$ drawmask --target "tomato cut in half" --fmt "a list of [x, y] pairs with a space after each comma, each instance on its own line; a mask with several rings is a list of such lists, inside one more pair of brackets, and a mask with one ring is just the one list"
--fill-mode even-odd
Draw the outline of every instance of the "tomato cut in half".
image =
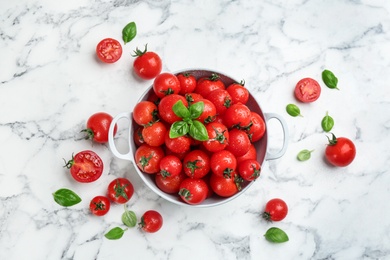
[[98, 57], [102, 62], [107, 63], [113, 63], [119, 60], [122, 54], [122, 47], [120, 43], [116, 40], [111, 38], [105, 38], [99, 42], [96, 48], [96, 53]]
[[321, 92], [321, 88], [318, 82], [315, 80], [311, 78], [302, 78], [296, 85], [294, 93], [296, 98], [300, 101], [306, 103], [308, 103], [316, 101], [319, 97]]
[[103, 169], [103, 162], [101, 158], [94, 152], [89, 150], [85, 150], [80, 152], [73, 156], [71, 160], [67, 161], [64, 167], [69, 169], [72, 176], [76, 181], [84, 183], [89, 183], [97, 180], [102, 175]]

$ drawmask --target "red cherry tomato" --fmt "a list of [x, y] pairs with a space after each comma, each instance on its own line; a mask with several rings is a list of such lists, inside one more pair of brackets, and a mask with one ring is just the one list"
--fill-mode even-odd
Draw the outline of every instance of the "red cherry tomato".
[[249, 98], [249, 91], [244, 87], [245, 83], [246, 82], [242, 81], [239, 83], [234, 83], [228, 86], [227, 88], [227, 92], [230, 94], [232, 102], [230, 103], [234, 104], [239, 103], [246, 104]]
[[209, 139], [207, 141], [203, 141], [202, 144], [208, 151], [213, 152], [217, 152], [222, 150], [225, 149], [229, 142], [229, 134], [228, 130], [224, 124], [216, 122], [211, 122], [205, 126], [208, 134]]
[[268, 201], [265, 207], [264, 213], [263, 214], [263, 218], [269, 221], [279, 221], [283, 220], [286, 216], [288, 212], [288, 207], [286, 203], [281, 199], [277, 198], [275, 198]]
[[191, 138], [190, 138], [187, 136], [186, 135], [175, 138], [170, 138], [169, 136], [169, 132], [168, 130], [165, 136], [165, 144], [168, 149], [172, 152], [178, 154], [183, 154], [189, 151], [190, 150], [191, 142]]
[[179, 175], [182, 171], [182, 163], [180, 159], [176, 156], [174, 155], [166, 155], [165, 157], [161, 159], [160, 164], [160, 174], [164, 177], [173, 177]]
[[248, 152], [251, 145], [250, 139], [245, 131], [234, 128], [234, 129], [230, 130], [229, 133], [229, 144], [226, 148], [226, 150], [230, 151], [234, 156], [239, 157], [244, 155]]
[[153, 174], [159, 172], [160, 169], [159, 166], [161, 160], [164, 156], [165, 155], [163, 150], [160, 145], [155, 147], [145, 144], [144, 144], [137, 148], [137, 149], [135, 153], [135, 162], [138, 168], [143, 172], [149, 174]]
[[180, 186], [179, 196], [183, 199], [182, 200], [189, 204], [194, 205], [199, 204], [204, 201], [207, 197], [208, 193], [208, 186], [204, 180], [202, 179], [198, 179], [188, 178], [184, 180], [183, 180]]
[[212, 102], [215, 105], [217, 114], [219, 115], [223, 115], [227, 108], [231, 106], [232, 102], [232, 99], [230, 95], [227, 90], [222, 89], [218, 89], [211, 91], [206, 98]]
[[200, 99], [199, 101], [192, 103], [194, 104], [199, 102], [203, 102], [204, 106], [203, 112], [201, 114], [197, 119], [199, 121], [203, 123], [204, 124], [210, 123], [210, 122], [214, 121], [215, 118], [217, 113], [215, 106], [212, 102], [207, 99]]
[[188, 104], [186, 100], [183, 96], [176, 94], [171, 94], [167, 96], [164, 96], [160, 101], [158, 107], [159, 117], [169, 124], [171, 124], [182, 119], [173, 112], [173, 107], [180, 99], [187, 108]]
[[187, 93], [184, 95], [189, 105], [190, 104], [191, 104], [196, 102], [202, 99], [203, 99], [202, 95], [201, 95], [197, 93]]
[[142, 131], [142, 136], [145, 143], [151, 146], [160, 146], [164, 144], [165, 142], [165, 136], [168, 130], [167, 129], [165, 125], [160, 121], [158, 121], [147, 125], [146, 124]]
[[332, 139], [329, 139], [329, 143], [326, 148], [325, 151], [325, 157], [329, 163], [335, 166], [342, 167], [344, 167], [350, 164], [354, 159], [356, 155], [356, 148], [353, 142], [349, 139], [344, 137], [340, 137], [336, 138], [334, 134], [332, 134]]
[[195, 90], [197, 82], [195, 76], [194, 76], [189, 73], [182, 73], [178, 75], [177, 76], [177, 77], [180, 83], [180, 90], [179, 94], [184, 95], [188, 93], [192, 93]]
[[194, 92], [199, 94], [205, 97], [212, 91], [216, 89], [225, 89], [225, 85], [224, 84], [220, 79], [219, 75], [215, 73], [214, 73], [209, 77], [203, 77], [199, 79], [198, 79], [196, 88], [195, 88]]
[[101, 40], [98, 44], [96, 48], [96, 53], [98, 57], [102, 62], [107, 63], [113, 63], [117, 61], [121, 57], [122, 53], [122, 47], [120, 43], [116, 40], [111, 38], [108, 38]]
[[179, 94], [181, 88], [180, 87], [180, 83], [176, 75], [169, 73], [161, 73], [154, 79], [153, 88], [154, 92], [159, 98], [163, 98], [165, 96], [172, 94]]
[[261, 169], [261, 165], [255, 160], [251, 159], [249, 159], [242, 162], [238, 165], [238, 172], [241, 177], [245, 180], [248, 181], [252, 181], [256, 179], [260, 176]]
[[162, 69], [162, 63], [161, 59], [157, 53], [153, 52], [147, 51], [147, 46], [146, 44], [144, 51], [140, 51], [137, 47], [134, 55], [133, 56], [137, 57], [134, 61], [133, 65], [133, 69], [136, 75], [137, 75], [141, 78], [146, 80], [150, 80], [154, 78], [158, 75], [159, 75]]
[[144, 231], [150, 233], [154, 233], [161, 229], [161, 228], [163, 224], [163, 219], [160, 213], [156, 211], [152, 210], [148, 210], [150, 211], [147, 211], [142, 215], [141, 220], [139, 224], [140, 228]]
[[244, 161], [250, 159], [256, 160], [257, 158], [257, 152], [255, 147], [254, 144], [251, 144], [249, 149], [247, 153], [242, 156], [236, 157], [237, 161], [237, 164], [239, 164]]
[[211, 188], [214, 192], [216, 194], [222, 197], [230, 197], [238, 193], [241, 188], [240, 184], [241, 182], [237, 176], [236, 172], [232, 172], [230, 177], [219, 176], [215, 174], [211, 174], [210, 179], [210, 184]]
[[191, 178], [198, 179], [204, 177], [210, 170], [210, 159], [209, 157], [204, 151], [200, 150], [193, 150], [186, 154], [186, 155], [183, 160], [183, 169], [185, 174]]
[[97, 216], [102, 216], [108, 213], [108, 212], [110, 208], [110, 202], [108, 198], [104, 196], [95, 196], [91, 201], [89, 206], [91, 213]]
[[255, 142], [259, 140], [264, 136], [266, 128], [265, 123], [261, 116], [258, 113], [251, 111], [251, 124], [247, 131], [248, 134], [250, 138], [251, 142]]
[[227, 178], [231, 176], [232, 172], [235, 172], [237, 165], [236, 157], [230, 152], [226, 150], [224, 150], [217, 152], [213, 153], [211, 157], [210, 162], [211, 171], [216, 175], [224, 177], [228, 177]]
[[142, 101], [138, 103], [134, 106], [133, 113], [133, 118], [136, 123], [143, 126], [148, 124], [157, 120], [157, 116], [158, 112], [157, 111], [157, 107], [153, 102], [149, 101]]
[[123, 204], [129, 201], [134, 193], [134, 189], [132, 184], [128, 179], [124, 178], [117, 178], [110, 182], [107, 189], [107, 194], [110, 200], [119, 204]]
[[[110, 125], [113, 119], [114, 118], [110, 115], [104, 112], [99, 112], [90, 116], [88, 120], [87, 119], [86, 129], [85, 129], [81, 131], [86, 133], [86, 139], [91, 139], [96, 142], [99, 143], [107, 143], [108, 141], [108, 133]], [[117, 129], [117, 125], [115, 125], [114, 132], [114, 136], [116, 133]]]
[[99, 156], [94, 152], [89, 150], [85, 150], [78, 153], [74, 156], [72, 154], [72, 159], [67, 162], [64, 167], [66, 167], [69, 169], [72, 176], [76, 181], [84, 183], [89, 183], [95, 181], [102, 175], [103, 169], [103, 162]]
[[163, 191], [164, 192], [171, 194], [176, 194], [178, 193], [180, 189], [180, 185], [183, 180], [187, 178], [187, 177], [182, 171], [179, 175], [171, 177], [164, 177], [161, 173], [157, 173], [155, 176], [155, 180], [157, 187]]
[[321, 88], [318, 82], [315, 80], [311, 78], [302, 78], [296, 85], [294, 93], [296, 98], [300, 101], [305, 103], [312, 102], [313, 102], [319, 98], [321, 92]]
[[226, 127], [230, 129], [230, 128], [238, 126], [241, 127], [246, 127], [250, 124], [251, 116], [251, 112], [249, 108], [245, 105], [241, 103], [237, 103], [230, 106], [225, 112], [223, 116], [224, 124], [225, 122]]

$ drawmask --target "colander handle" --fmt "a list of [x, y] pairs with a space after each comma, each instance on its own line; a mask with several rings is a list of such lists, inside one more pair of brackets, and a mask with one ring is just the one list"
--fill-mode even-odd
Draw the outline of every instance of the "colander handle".
[[123, 153], [119, 152], [114, 141], [114, 130], [115, 126], [119, 120], [123, 119], [127, 119], [129, 122], [129, 132], [130, 134], [130, 124], [132, 123], [130, 115], [131, 114], [127, 112], [123, 112], [115, 116], [112, 121], [110, 125], [108, 137], [109, 147], [111, 151], [114, 155], [115, 156], [121, 159], [128, 160], [132, 161], [132, 154], [130, 144], [130, 140], [126, 141], [129, 146], [129, 152], [125, 153]]
[[286, 121], [279, 115], [274, 113], [265, 113], [264, 115], [265, 119], [267, 122], [271, 119], [275, 119], [278, 120], [281, 125], [283, 132], [283, 143], [281, 148], [278, 152], [274, 153], [270, 153], [267, 151], [266, 153], [265, 160], [272, 160], [277, 159], [284, 155], [287, 149], [288, 143], [288, 130]]

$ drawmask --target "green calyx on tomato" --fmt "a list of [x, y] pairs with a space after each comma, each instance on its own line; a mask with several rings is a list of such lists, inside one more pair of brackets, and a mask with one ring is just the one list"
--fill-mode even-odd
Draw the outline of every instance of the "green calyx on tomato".
[[121, 184], [119, 180], [120, 179], [117, 179], [115, 187], [114, 186], [115, 196], [116, 198], [121, 197], [125, 198], [127, 200], [129, 199], [128, 194], [127, 196], [126, 190], [125, 190], [128, 185], [129, 184], [121, 185]]
[[182, 188], [181, 190], [180, 188], [179, 195], [181, 196], [188, 200], [189, 199], [191, 198], [191, 193], [188, 189], [184, 188]]
[[173, 111], [178, 117], [182, 118], [182, 121], [177, 121], [173, 123], [170, 129], [169, 134], [169, 138], [175, 138], [183, 136], [189, 134], [193, 138], [199, 141], [204, 141], [208, 140], [208, 135], [207, 130], [203, 123], [195, 119], [203, 113], [204, 109], [204, 102], [199, 102], [192, 104], [187, 108], [180, 99], [172, 107]]
[[144, 51], [142, 51], [137, 47], [135, 51], [134, 50], [134, 54], [131, 55], [134, 57], [139, 57], [146, 53], [147, 51], [147, 44], [145, 44], [145, 46]]
[[327, 136], [329, 143], [328, 145], [332, 146], [337, 144], [337, 140], [336, 136], [332, 133], [331, 132], [332, 136], [332, 139], [331, 139]]
[[216, 81], [220, 78], [218, 74], [214, 73], [212, 73], [210, 77], [208, 79], [212, 81]]
[[147, 157], [143, 156], [142, 156], [140, 160], [140, 164], [142, 165], [142, 169], [144, 172], [145, 166], [146, 166], [150, 163], [149, 162], [153, 157], [154, 153], [151, 153], [153, 154], [149, 154], [151, 155]]
[[193, 175], [196, 169], [197, 169], [201, 168], [197, 166], [197, 164], [199, 161], [200, 160], [196, 160], [192, 161], [188, 161], [186, 165], [187, 168], [190, 169], [191, 174]]

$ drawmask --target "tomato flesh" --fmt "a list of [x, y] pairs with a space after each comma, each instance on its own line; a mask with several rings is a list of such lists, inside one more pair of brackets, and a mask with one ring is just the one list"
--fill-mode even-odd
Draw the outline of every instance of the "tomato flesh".
[[315, 80], [311, 78], [302, 78], [296, 85], [294, 93], [296, 98], [300, 101], [306, 103], [312, 102], [316, 101], [319, 97], [321, 93], [321, 88], [318, 82]]
[[86, 150], [76, 154], [65, 166], [69, 168], [72, 176], [76, 181], [86, 183], [92, 182], [98, 179], [102, 175], [103, 169], [103, 162], [99, 156], [93, 151]]
[[107, 63], [113, 63], [119, 60], [122, 54], [122, 47], [120, 43], [116, 40], [111, 38], [106, 38], [99, 42], [96, 48], [96, 52], [98, 57], [102, 62]]

